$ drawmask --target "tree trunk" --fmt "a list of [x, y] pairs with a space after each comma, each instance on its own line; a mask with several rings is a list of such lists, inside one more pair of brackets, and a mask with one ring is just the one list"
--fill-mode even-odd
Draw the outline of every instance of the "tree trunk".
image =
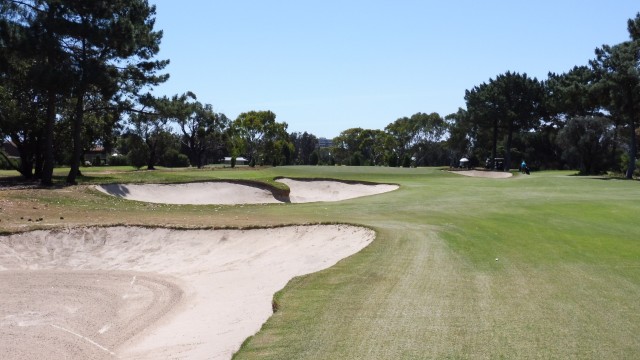
[[494, 168], [495, 164], [495, 159], [497, 156], [497, 147], [498, 127], [498, 123], [497, 119], [493, 119], [493, 127], [492, 148], [491, 158], [492, 164], [492, 168]]
[[43, 164], [44, 160], [42, 152], [42, 143], [41, 145], [39, 140], [39, 144], [37, 148], [38, 150], [34, 155], [34, 179], [41, 179], [42, 175]]
[[614, 119], [614, 128], [612, 146], [610, 157], [610, 163], [609, 165], [614, 171], [619, 172], [621, 171], [619, 161], [617, 161], [618, 141], [619, 133], [618, 135], [619, 129], [619, 123], [618, 119]]
[[47, 100], [46, 121], [44, 135], [44, 140], [43, 153], [44, 159], [42, 167], [41, 181], [41, 185], [45, 186], [49, 186], [53, 185], [52, 176], [54, 164], [54, 149], [53, 140], [54, 128], [56, 113], [56, 94], [54, 89], [50, 88], [47, 93]]
[[77, 183], [76, 179], [80, 172], [79, 168], [82, 155], [82, 142], [81, 135], [84, 111], [84, 91], [81, 86], [77, 97], [75, 113], [73, 121], [72, 137], [73, 141], [73, 150], [71, 163], [71, 167], [66, 180], [67, 184], [76, 185]]
[[149, 154], [147, 164], [147, 170], [157, 170], [155, 169], [156, 157], [156, 149], [157, 145], [156, 142], [150, 139], [145, 140], [145, 141], [149, 149]]
[[13, 166], [13, 163], [7, 159], [8, 163], [16, 170], [22, 175], [25, 180], [31, 180], [33, 177], [33, 154], [32, 147], [29, 143], [30, 140], [26, 135], [24, 139], [22, 139], [16, 134], [11, 135], [11, 139], [15, 145], [20, 157], [20, 163], [18, 167]]
[[637, 151], [636, 128], [635, 118], [630, 119], [630, 124], [631, 138], [629, 152], [629, 165], [626, 174], [626, 179], [633, 179], [633, 174], [635, 170], [635, 166]]
[[511, 149], [513, 130], [513, 119], [509, 121], [507, 140], [505, 151], [504, 171], [509, 172], [511, 168]]

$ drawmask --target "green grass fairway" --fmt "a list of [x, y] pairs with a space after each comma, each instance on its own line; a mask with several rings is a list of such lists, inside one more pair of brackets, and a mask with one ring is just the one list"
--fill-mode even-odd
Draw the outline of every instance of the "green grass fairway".
[[[411, 169], [366, 167], [282, 167], [259, 170], [228, 170], [133, 172], [86, 175], [84, 183], [129, 181], [142, 182], [195, 181], [224, 178], [271, 181], [275, 176], [361, 180], [400, 184], [396, 192], [334, 203], [223, 206], [185, 206], [151, 205], [111, 198], [85, 186], [50, 190], [7, 190], [0, 192], [0, 229], [6, 231], [47, 226], [121, 223], [182, 226], [257, 226], [327, 222], [357, 223], [375, 229], [379, 235], [370, 247], [324, 271], [294, 279], [274, 297], [280, 308], [257, 334], [246, 341], [234, 359], [635, 359], [640, 358], [640, 182], [573, 176], [566, 172], [546, 172], [506, 179], [469, 178], [430, 168]], [[17, 218], [50, 212], [50, 223], [31, 224]], [[65, 213], [64, 220], [57, 219], [57, 213]]]

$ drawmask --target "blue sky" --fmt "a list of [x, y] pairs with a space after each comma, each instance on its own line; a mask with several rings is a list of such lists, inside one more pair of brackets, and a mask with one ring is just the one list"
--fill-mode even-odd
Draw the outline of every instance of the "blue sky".
[[615, 44], [627, 40], [626, 22], [640, 11], [638, 0], [596, 1], [592, 0], [486, 1], [420, 1], [416, 0], [376, 1], [344, 1], [149, 0], [157, 6], [156, 28], [164, 31], [159, 58], [172, 60], [166, 71], [172, 75], [169, 81], [155, 89], [155, 95], [170, 95], [193, 91], [201, 102], [212, 104], [216, 112], [222, 112], [233, 120], [240, 113], [252, 110], [270, 110], [277, 114], [277, 121], [288, 123], [288, 132], [307, 131], [319, 137], [332, 138], [348, 128], [380, 129], [399, 118], [419, 112], [436, 112], [444, 116], [464, 106], [464, 91], [507, 71], [515, 71], [545, 80], [549, 71], [562, 73], [577, 65], [584, 65], [594, 57], [594, 49], [603, 44]]

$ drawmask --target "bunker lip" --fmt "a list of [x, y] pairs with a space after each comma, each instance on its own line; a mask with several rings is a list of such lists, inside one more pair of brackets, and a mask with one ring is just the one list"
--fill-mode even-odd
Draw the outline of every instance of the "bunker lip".
[[447, 170], [451, 173], [457, 174], [470, 177], [480, 177], [485, 178], [502, 179], [509, 178], [513, 176], [513, 174], [509, 172], [488, 171], [480, 170]]
[[183, 230], [118, 226], [114, 227], [91, 227], [35, 231], [0, 237], [0, 290], [3, 294], [3, 305], [0, 310], [0, 352], [11, 359], [25, 354], [29, 358], [57, 357], [106, 359], [119, 358], [153, 359], [162, 358], [200, 358], [229, 359], [247, 337], [255, 333], [271, 315], [273, 295], [295, 277], [326, 269], [342, 259], [356, 253], [372, 242], [376, 234], [370, 229], [346, 225], [307, 225], [245, 230]]
[[97, 185], [96, 189], [104, 193], [126, 199], [146, 202], [172, 204], [213, 204], [224, 205], [278, 203], [289, 202], [298, 203], [322, 201], [326, 202], [337, 201], [378, 194], [395, 190], [400, 186], [393, 184], [379, 184], [361, 181], [322, 179], [295, 179], [278, 177], [275, 181], [287, 185], [289, 189], [281, 189], [271, 185], [255, 181], [218, 180], [214, 181], [173, 184], [115, 184]]

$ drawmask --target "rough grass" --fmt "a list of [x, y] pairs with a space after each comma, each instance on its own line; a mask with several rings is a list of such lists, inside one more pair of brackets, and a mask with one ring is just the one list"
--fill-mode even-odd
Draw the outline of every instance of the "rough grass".
[[[390, 193], [335, 203], [217, 206], [188, 206], [147, 204], [113, 198], [83, 186], [52, 189], [0, 190], [0, 230], [7, 232], [39, 227], [126, 223], [142, 225], [201, 226], [267, 226], [298, 223], [347, 222], [376, 228], [379, 237], [368, 248], [327, 270], [292, 280], [275, 298], [279, 309], [258, 334], [247, 340], [235, 359], [444, 359], [550, 358], [567, 359], [601, 358], [632, 359], [640, 355], [640, 222], [640, 184], [636, 182], [572, 176], [568, 173], [550, 172], [504, 179], [469, 178], [432, 169], [393, 169], [366, 167], [283, 167], [259, 170], [200, 170], [85, 174], [84, 183], [198, 181], [223, 178], [270, 181], [276, 176], [341, 179], [398, 183], [402, 188]], [[40, 222], [28, 222], [20, 217], [45, 218]]]

